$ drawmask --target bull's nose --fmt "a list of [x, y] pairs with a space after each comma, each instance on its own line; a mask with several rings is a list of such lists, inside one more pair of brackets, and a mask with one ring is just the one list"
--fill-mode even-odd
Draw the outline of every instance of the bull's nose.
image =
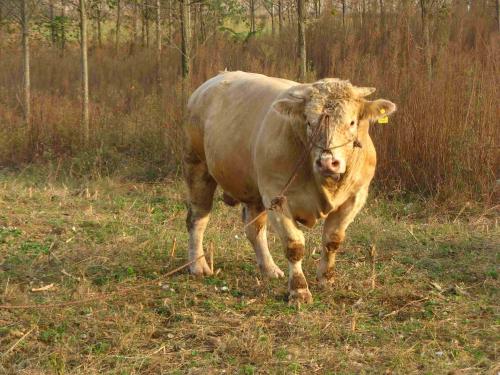
[[316, 160], [316, 164], [320, 172], [321, 173], [325, 175], [335, 174], [342, 173], [341, 168], [341, 163], [338, 159], [330, 157], [322, 157]]

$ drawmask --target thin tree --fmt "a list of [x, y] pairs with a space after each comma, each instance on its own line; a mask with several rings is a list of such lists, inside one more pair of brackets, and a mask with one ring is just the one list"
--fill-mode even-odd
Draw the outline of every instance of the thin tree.
[[51, 41], [52, 45], [55, 45], [56, 41], [56, 32], [54, 14], [54, 7], [53, 0], [50, 0], [49, 3], [49, 19], [50, 23]]
[[497, 28], [498, 26], [497, 31], [499, 31], [500, 33], [500, 0], [497, 0], [496, 3], [497, 22]]
[[298, 49], [299, 59], [300, 75], [300, 79], [303, 83], [305, 81], [307, 72], [306, 47], [305, 28], [305, 8], [304, 6], [305, 0], [297, 0], [298, 29]]
[[139, 33], [139, 22], [138, 18], [139, 8], [138, 0], [134, 0], [133, 2], [132, 23], [132, 36], [131, 40], [130, 49], [131, 53], [134, 51], [138, 41]]
[[161, 86], [162, 82], [161, 71], [161, 66], [162, 44], [162, 39], [161, 16], [161, 4], [160, 0], [156, 0], [156, 53], [157, 85], [157, 90], [159, 95], [161, 95]]
[[146, 47], [149, 48], [150, 44], [150, 28], [149, 19], [150, 13], [149, 6], [149, 2], [148, 0], [144, 0], [143, 7], [144, 5], [144, 13], [143, 17], [144, 17], [143, 21], [145, 30], [145, 39]]
[[256, 31], [255, 20], [255, 0], [249, 0], [250, 21], [250, 32], [254, 32]]
[[66, 7], [65, 0], [61, 0], [61, 57], [65, 56], [64, 55], [65, 45], [66, 41], [66, 37], [65, 22], [66, 24], [65, 15], [65, 9]]
[[29, 40], [30, 36], [29, 17], [29, 11], [28, 0], [22, 0], [21, 5], [22, 42], [23, 56], [23, 93], [24, 119], [28, 129], [30, 139], [30, 143], [32, 143], [33, 137], [33, 133], [31, 125], [31, 92], [30, 69], [30, 45]]
[[428, 82], [430, 83], [432, 78], [432, 56], [430, 36], [430, 24], [429, 26], [430, 20], [430, 0], [420, 0], [421, 10], [422, 28], [425, 65], [426, 65]]
[[101, 4], [101, 0], [97, 0], [95, 4], [96, 14], [97, 32], [97, 36], [98, 44], [99, 48], [102, 48], [102, 17]]
[[166, 34], [167, 43], [170, 44], [172, 40], [172, 0], [167, 0], [167, 13], [166, 17], [167, 27], [167, 36]]
[[190, 53], [191, 43], [190, 20], [190, 9], [189, 0], [179, 0], [180, 10], [180, 23], [181, 45], [181, 73], [182, 77], [181, 84], [181, 98], [183, 105], [182, 107], [184, 111], [187, 100], [190, 78]]
[[117, 11], [116, 18], [116, 22], [115, 41], [115, 51], [118, 52], [119, 45], [120, 41], [120, 37], [121, 19], [121, 0], [117, 0], [117, 6], [116, 13]]
[[280, 35], [282, 31], [283, 20], [283, 16], [282, 1], [284, 0], [278, 0], [278, 30]]
[[182, 76], [183, 80], [189, 79], [190, 67], [190, 41], [189, 8], [189, 4], [188, 0], [180, 0], [179, 4], [180, 4], [181, 42], [181, 56]]
[[270, 12], [271, 22], [272, 34], [274, 37], [275, 33], [275, 8], [274, 1], [272, 0], [270, 2]]
[[80, 10], [80, 26], [81, 48], [81, 62], [82, 84], [82, 125], [85, 145], [88, 145], [90, 140], [89, 117], [89, 98], [88, 75], [88, 67], [87, 44], [87, 17], [85, 3], [86, 0], [79, 0]]

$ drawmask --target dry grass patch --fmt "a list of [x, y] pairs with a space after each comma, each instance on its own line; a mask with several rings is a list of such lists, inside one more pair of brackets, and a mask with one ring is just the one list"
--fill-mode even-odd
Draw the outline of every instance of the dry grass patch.
[[[345, 253], [339, 258], [337, 284], [332, 291], [320, 291], [314, 281], [320, 229], [307, 232], [308, 255], [304, 264], [315, 300], [312, 305], [299, 308], [287, 306], [285, 281], [264, 282], [260, 277], [250, 245], [244, 237], [239, 211], [217, 202], [207, 235], [206, 245], [214, 245], [216, 276], [197, 280], [183, 271], [166, 278], [167, 272], [186, 262], [186, 239], [182, 183], [173, 179], [160, 184], [145, 184], [108, 179], [53, 184], [39, 177], [4, 174], [0, 181], [0, 373], [118, 374], [201, 373], [281, 374], [302, 373], [491, 373], [498, 360], [498, 253], [498, 228], [489, 214], [462, 215], [458, 219], [418, 214], [424, 208], [420, 203], [374, 198], [349, 230]], [[92, 301], [63, 307], [10, 309], [4, 305], [45, 304], [96, 298]], [[367, 251], [372, 243], [376, 245], [376, 287], [371, 289], [372, 266]], [[285, 269], [285, 260], [272, 233], [269, 240], [278, 265]], [[46, 291], [31, 291], [52, 284]]]

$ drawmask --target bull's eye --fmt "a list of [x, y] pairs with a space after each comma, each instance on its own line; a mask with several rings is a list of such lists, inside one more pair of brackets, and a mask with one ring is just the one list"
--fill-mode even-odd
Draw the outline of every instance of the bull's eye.
[[355, 121], [353, 121], [355, 120], [351, 121], [350, 126], [354, 126], [355, 125]]

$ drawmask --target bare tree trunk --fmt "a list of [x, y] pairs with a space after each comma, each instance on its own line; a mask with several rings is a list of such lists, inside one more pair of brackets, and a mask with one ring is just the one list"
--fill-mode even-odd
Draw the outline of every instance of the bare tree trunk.
[[379, 0], [380, 16], [380, 22], [379, 27], [380, 25], [380, 32], [383, 40], [385, 36], [384, 37], [385, 29], [385, 15], [384, 2], [383, 0]]
[[189, 0], [179, 0], [180, 10], [181, 44], [181, 57], [182, 77], [181, 98], [182, 96], [183, 112], [186, 104], [189, 89], [190, 75], [190, 50], [191, 46], [190, 29], [190, 9]]
[[298, 27], [298, 47], [299, 57], [300, 77], [301, 82], [305, 82], [307, 70], [306, 48], [305, 29], [305, 11], [304, 4], [305, 0], [298, 0], [297, 3]]
[[49, 5], [49, 16], [50, 24], [51, 40], [52, 46], [54, 46], [56, 42], [56, 33], [54, 15], [54, 7], [53, 0], [50, 0]]
[[200, 5], [196, 2], [193, 2], [192, 7], [192, 27], [194, 32], [192, 34], [192, 47], [191, 45], [192, 50], [196, 50], [198, 46], [199, 40], [199, 35], [197, 32], [197, 26], [199, 18], [198, 5]]
[[346, 6], [346, 0], [342, 0], [342, 24], [344, 31], [346, 26], [345, 23]]
[[87, 17], [85, 3], [86, 0], [79, 0], [80, 6], [80, 16], [81, 20], [80, 24], [81, 50], [81, 61], [82, 83], [82, 124], [84, 137], [84, 141], [85, 145], [88, 145], [90, 140], [89, 117], [89, 98], [88, 75], [88, 67], [87, 44]]
[[98, 47], [101, 48], [102, 46], [102, 27], [101, 12], [100, 3], [98, 3], [97, 6], [97, 20], [96, 18], [97, 24], [97, 31]]
[[119, 45], [120, 41], [120, 37], [121, 19], [121, 1], [119, 0], [117, 0], [117, 14], [116, 21], [115, 40], [115, 51], [118, 52]]
[[424, 49], [425, 65], [426, 65], [427, 75], [428, 80], [430, 84], [432, 77], [432, 56], [430, 36], [430, 27], [429, 23], [430, 21], [428, 5], [429, 6], [428, 0], [420, 0], [422, 20], [422, 28]]
[[361, 26], [364, 32], [364, 29], [366, 21], [366, 0], [362, 0], [361, 20]]
[[167, 43], [169, 43], [169, 45], [172, 41], [172, 0], [168, 0], [167, 17], [166, 15], [167, 21]]
[[270, 7], [271, 24], [272, 36], [276, 35], [275, 34], [275, 7], [274, 0], [271, 0]]
[[29, 135], [30, 145], [32, 145], [33, 139], [33, 130], [31, 124], [31, 94], [30, 71], [30, 52], [29, 39], [30, 35], [29, 20], [28, 0], [22, 0], [21, 9], [22, 35], [23, 59], [23, 84], [24, 82], [23, 90], [24, 98], [23, 102], [24, 108], [24, 119], [28, 129]]
[[278, 27], [279, 33], [280, 35], [282, 31], [283, 19], [282, 2], [284, 0], [278, 0]]
[[150, 44], [150, 33], [149, 14], [149, 1], [147, 0], [145, 0], [145, 22], [146, 40], [146, 47], [149, 48]]
[[250, 10], [250, 32], [255, 32], [256, 29], [255, 24], [255, 0], [250, 0], [249, 4]]
[[182, 74], [182, 78], [186, 81], [189, 77], [190, 69], [190, 52], [189, 17], [189, 5], [188, 0], [180, 0], [180, 4], [181, 38], [181, 56]]
[[61, 57], [65, 56], [64, 55], [66, 39], [66, 34], [65, 25], [66, 21], [65, 17], [65, 7], [66, 5], [65, 0], [61, 0]]
[[497, 0], [496, 3], [497, 20], [497, 31], [500, 32], [500, 0]]
[[138, 19], [139, 6], [137, 0], [135, 0], [133, 4], [132, 25], [132, 33], [131, 48], [130, 47], [131, 54], [134, 51], [138, 41], [139, 30]]
[[204, 13], [204, 4], [202, 3], [200, 3], [200, 28], [201, 40], [204, 42], [206, 39], [206, 27]]
[[161, 4], [160, 0], [156, 0], [156, 49], [156, 53], [157, 83], [157, 91], [159, 95], [161, 95], [162, 87], [161, 63], [162, 49], [162, 40], [161, 17]]
[[141, 17], [141, 43], [143, 47], [146, 45], [146, 26], [145, 28], [146, 22], [146, 0], [143, 0], [142, 3], [141, 8], [142, 6]]

